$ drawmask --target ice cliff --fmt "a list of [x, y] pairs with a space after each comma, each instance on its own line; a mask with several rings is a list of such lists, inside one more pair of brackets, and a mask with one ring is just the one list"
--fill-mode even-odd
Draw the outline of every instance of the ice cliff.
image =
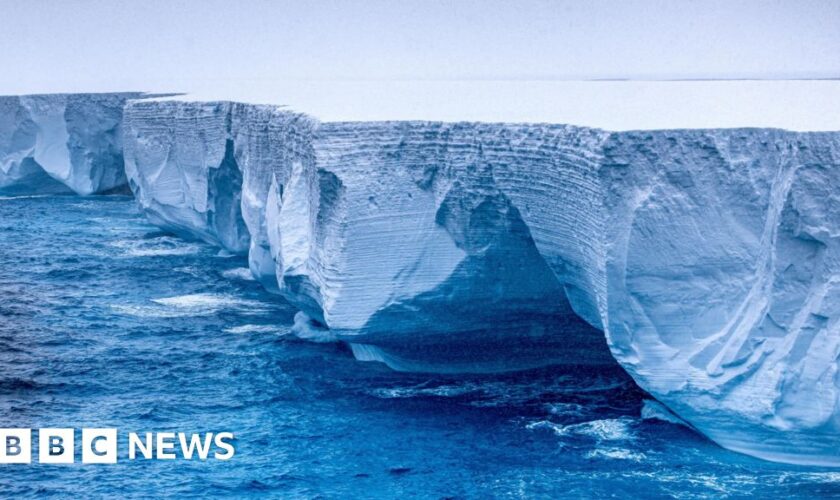
[[600, 247], [604, 250], [606, 287], [601, 318], [613, 355], [641, 385], [715, 441], [728, 448], [769, 459], [801, 463], [840, 465], [840, 407], [838, 360], [840, 353], [840, 245], [840, 133], [795, 133], [769, 129], [722, 130], [615, 133], [604, 144], [599, 176], [604, 225]]
[[358, 358], [383, 360], [398, 369], [441, 369], [465, 347], [489, 343], [499, 351], [551, 335], [578, 346], [575, 361], [602, 362], [598, 356], [582, 357], [605, 335], [611, 353], [641, 385], [695, 427], [723, 446], [764, 458], [799, 463], [840, 465], [840, 375], [837, 370], [840, 353], [840, 133], [797, 133], [774, 129], [673, 130], [638, 132], [612, 132], [571, 126], [420, 122], [318, 122], [277, 107], [176, 101], [135, 101], [126, 107], [126, 170], [137, 199], [153, 221], [166, 228], [205, 239], [237, 253], [248, 251], [252, 271], [269, 288], [282, 294], [303, 311], [298, 324], [301, 335], [348, 340]]
[[112, 93], [108, 94], [65, 94], [14, 96], [0, 96], [0, 193], [27, 194], [69, 192], [85, 195], [110, 191], [124, 187], [126, 182], [123, 165], [121, 128], [123, 108], [127, 99], [141, 97], [141, 93]]
[[205, 240], [234, 253], [249, 253], [252, 272], [270, 289], [278, 289], [269, 235], [275, 231], [266, 215], [270, 194], [288, 183], [295, 166], [311, 157], [311, 132], [314, 121], [303, 115], [282, 110], [276, 106], [263, 106], [226, 102], [150, 101], [131, 101], [126, 107], [125, 126], [125, 170], [129, 184], [138, 202], [152, 222], [176, 233]]
[[[492, 167], [475, 173], [475, 135], [494, 134], [495, 127], [423, 125], [410, 123], [320, 124], [305, 116], [275, 107], [222, 102], [154, 101], [130, 101], [125, 112], [125, 170], [137, 200], [153, 222], [169, 230], [208, 241], [236, 253], [248, 253], [251, 271], [268, 289], [280, 293], [302, 310], [299, 334], [316, 339], [340, 338], [350, 341], [358, 358], [383, 360], [399, 370], [488, 371], [551, 363], [573, 351], [575, 359], [595, 363], [612, 362], [601, 334], [574, 314], [566, 292], [538, 251], [519, 212], [493, 179]], [[554, 126], [529, 142], [571, 140], [579, 130]], [[586, 131], [576, 141], [592, 141], [599, 133]], [[517, 139], [527, 141], [531, 128], [522, 126]], [[557, 152], [547, 148], [534, 168]], [[502, 153], [505, 162], [513, 162], [517, 152]], [[569, 217], [567, 224], [579, 223], [586, 217]], [[515, 191], [518, 177], [504, 187]], [[568, 157], [569, 169], [581, 169]]]

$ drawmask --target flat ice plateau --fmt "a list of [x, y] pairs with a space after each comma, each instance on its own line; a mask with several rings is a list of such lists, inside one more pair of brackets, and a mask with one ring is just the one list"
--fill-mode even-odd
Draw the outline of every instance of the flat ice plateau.
[[[579, 348], [568, 353], [577, 362], [602, 363], [584, 356], [605, 339], [612, 357], [643, 387], [677, 415], [722, 446], [766, 459], [803, 464], [840, 465], [840, 322], [840, 82], [647, 82], [600, 82], [611, 90], [600, 96], [594, 90], [566, 112], [552, 100], [530, 109], [536, 122], [583, 113], [586, 101], [595, 107], [591, 120], [561, 120], [587, 126], [516, 122], [515, 103], [492, 101], [482, 113], [506, 123], [451, 122], [443, 107], [411, 107], [429, 95], [391, 109], [400, 92], [380, 95], [380, 108], [369, 95], [370, 112], [307, 115], [300, 104], [318, 99], [300, 88], [290, 107], [204, 100], [202, 95], [128, 101], [122, 125], [126, 176], [136, 199], [153, 223], [181, 235], [202, 239], [235, 253], [248, 254], [250, 270], [259, 281], [299, 308], [298, 334], [315, 340], [347, 340], [358, 359], [379, 360], [402, 370], [449, 370], [461, 352], [489, 342], [497, 353], [549, 335]], [[352, 101], [355, 94], [325, 93], [324, 102]], [[429, 102], [457, 102], [458, 85], [449, 85], [454, 93]], [[463, 118], [475, 119], [477, 107], [467, 99]], [[489, 362], [465, 369], [495, 370], [501, 366]], [[395, 109], [393, 118], [413, 118], [397, 121], [377, 119]], [[533, 362], [523, 355], [507, 365]], [[539, 102], [539, 93], [519, 101]]]
[[152, 90], [167, 92], [184, 88], [190, 92], [175, 99], [197, 101], [230, 101], [284, 105], [285, 109], [306, 113], [324, 122], [349, 121], [412, 121], [538, 123], [563, 123], [615, 131], [696, 128], [739, 128], [748, 127], [781, 128], [794, 131], [840, 131], [840, 80], [716, 80], [678, 81], [525, 81], [518, 80], [428, 81], [399, 80], [387, 81], [281, 81], [245, 80], [197, 86], [192, 82], [181, 83], [174, 81], [166, 87]]

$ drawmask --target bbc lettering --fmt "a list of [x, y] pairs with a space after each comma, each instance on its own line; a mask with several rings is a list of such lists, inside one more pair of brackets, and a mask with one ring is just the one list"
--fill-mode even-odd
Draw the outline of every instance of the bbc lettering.
[[[164, 432], [128, 433], [128, 460], [140, 459], [173, 460], [178, 458], [206, 460], [211, 457], [217, 460], [229, 460], [235, 455], [233, 443], [234, 436], [231, 432], [188, 434], [184, 433]], [[76, 459], [75, 430], [71, 428], [38, 428], [38, 462], [44, 464], [73, 464]], [[118, 429], [100, 428], [87, 428], [81, 430], [81, 461], [85, 464], [116, 464], [118, 459]], [[32, 464], [33, 429], [0, 428], [0, 464]]]

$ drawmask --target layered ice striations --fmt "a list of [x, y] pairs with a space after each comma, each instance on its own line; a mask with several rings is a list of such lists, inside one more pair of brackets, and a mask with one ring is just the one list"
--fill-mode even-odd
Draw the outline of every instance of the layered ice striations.
[[[301, 289], [314, 309], [301, 306], [308, 315], [355, 342], [397, 348], [409, 343], [449, 343], [477, 332], [479, 344], [494, 330], [529, 331], [522, 323], [540, 317], [555, 325], [563, 318], [564, 328], [552, 334], [568, 337], [601, 336], [574, 315], [573, 308], [597, 325], [597, 298], [588, 285], [595, 275], [588, 266], [597, 266], [598, 256], [581, 256], [576, 266], [562, 266], [580, 252], [580, 245], [567, 245], [573, 233], [583, 234], [597, 219], [566, 204], [574, 190], [584, 198], [597, 156], [591, 153], [606, 134], [596, 131], [566, 126], [498, 125], [468, 123], [382, 122], [378, 123], [326, 123], [318, 129], [314, 142], [317, 170], [307, 197], [318, 200], [308, 241], [312, 241], [306, 267], [285, 270], [284, 278], [309, 284]], [[542, 173], [569, 178], [569, 183], [554, 183]], [[532, 196], [539, 185], [551, 191], [548, 197]], [[513, 332], [502, 341], [510, 346]], [[599, 350], [592, 342], [590, 352]]]
[[[575, 309], [597, 326], [597, 296], [590, 292], [598, 275], [588, 268], [599, 265], [597, 255], [580, 256], [581, 244], [568, 245], [572, 234], [582, 234], [598, 220], [568, 205], [573, 191], [585, 198], [596, 157], [592, 152], [605, 136], [603, 132], [566, 126], [407, 122], [322, 123], [313, 140], [316, 168], [305, 182], [291, 184], [277, 216], [279, 254], [289, 256], [281, 273], [281, 288], [315, 323], [328, 326], [331, 333], [354, 344], [354, 352], [365, 359], [379, 359], [400, 370], [487, 370], [573, 360], [592, 363], [612, 362], [600, 333], [573, 313]], [[566, 183], [554, 183], [542, 173], [571, 179]], [[549, 197], [533, 196], [540, 186], [551, 191]], [[469, 358], [462, 366], [456, 361], [457, 356]], [[311, 222], [292, 228], [303, 219]]]
[[[449, 371], [492, 371], [557, 362], [563, 356], [594, 363], [612, 362], [602, 335], [573, 313], [565, 288], [577, 288], [580, 308], [597, 320], [592, 296], [584, 299], [588, 276], [579, 269], [565, 269], [566, 281], [557, 280], [538, 248], [549, 235], [539, 233], [536, 242], [523, 216], [507, 195], [527, 180], [515, 168], [495, 169], [484, 162], [513, 166], [517, 157], [532, 154], [534, 171], [560, 162], [563, 168], [581, 175], [579, 152], [571, 145], [567, 156], [557, 159], [557, 144], [602, 141], [602, 132], [561, 126], [497, 126], [473, 124], [451, 125], [401, 122], [317, 124], [305, 116], [273, 106], [170, 100], [146, 100], [129, 102], [125, 114], [126, 173], [137, 200], [153, 222], [173, 232], [199, 238], [238, 253], [248, 251], [251, 271], [267, 288], [281, 294], [302, 310], [299, 332], [307, 337], [350, 340], [360, 357], [385, 360], [397, 369]], [[571, 211], [552, 230], [569, 231], [595, 222]], [[550, 206], [534, 199], [533, 217], [547, 217]], [[579, 251], [561, 244], [552, 252]], [[511, 347], [511, 339], [524, 333], [528, 334]]]
[[83, 195], [107, 192], [124, 188], [126, 183], [123, 165], [121, 128], [123, 108], [127, 99], [142, 97], [141, 93], [115, 93], [111, 94], [66, 94], [15, 96], [0, 96], [0, 194], [27, 194], [73, 192]]
[[287, 183], [296, 163], [310, 157], [312, 120], [300, 114], [285, 111], [275, 106], [262, 106], [225, 102], [192, 102], [157, 100], [140, 100], [128, 103], [125, 110], [125, 169], [131, 190], [149, 218], [158, 225], [181, 235], [199, 238], [235, 253], [249, 253], [252, 272], [270, 288], [277, 288], [266, 220], [266, 204], [270, 190]]
[[269, 288], [281, 293], [302, 310], [297, 330], [313, 339], [346, 339], [359, 359], [376, 359], [405, 370], [492, 370], [529, 364], [535, 351], [517, 350], [530, 344], [546, 359], [552, 356], [549, 338], [564, 345], [557, 352], [578, 362], [600, 363], [604, 336], [611, 352], [638, 383], [692, 425], [723, 446], [771, 460], [840, 466], [840, 373], [840, 245], [840, 132], [796, 133], [773, 129], [679, 130], [620, 132], [556, 125], [407, 122], [318, 123], [278, 108], [228, 104], [163, 101], [131, 103], [126, 112], [126, 166], [133, 190], [153, 221], [167, 228], [206, 239], [235, 252], [249, 249], [251, 270]]

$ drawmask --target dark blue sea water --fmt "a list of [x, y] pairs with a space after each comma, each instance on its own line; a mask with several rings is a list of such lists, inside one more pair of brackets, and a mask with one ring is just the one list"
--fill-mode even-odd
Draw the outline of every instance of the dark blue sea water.
[[[163, 234], [145, 221], [128, 197], [56, 197], [0, 199], [0, 427], [116, 427], [121, 431], [120, 463], [111, 465], [67, 465], [0, 465], [1, 496], [147, 496], [154, 495], [223, 496], [417, 498], [637, 497], [641, 498], [806, 497], [840, 495], [840, 472], [767, 463], [723, 450], [684, 426], [640, 417], [645, 396], [620, 369], [552, 368], [495, 376], [449, 376], [396, 373], [379, 364], [356, 362], [345, 346], [302, 342], [289, 335], [294, 310], [247, 278], [245, 259], [222, 255], [216, 248]], [[205, 432], [233, 431], [236, 435], [236, 455], [231, 461], [126, 461], [125, 433], [148, 431]]]

